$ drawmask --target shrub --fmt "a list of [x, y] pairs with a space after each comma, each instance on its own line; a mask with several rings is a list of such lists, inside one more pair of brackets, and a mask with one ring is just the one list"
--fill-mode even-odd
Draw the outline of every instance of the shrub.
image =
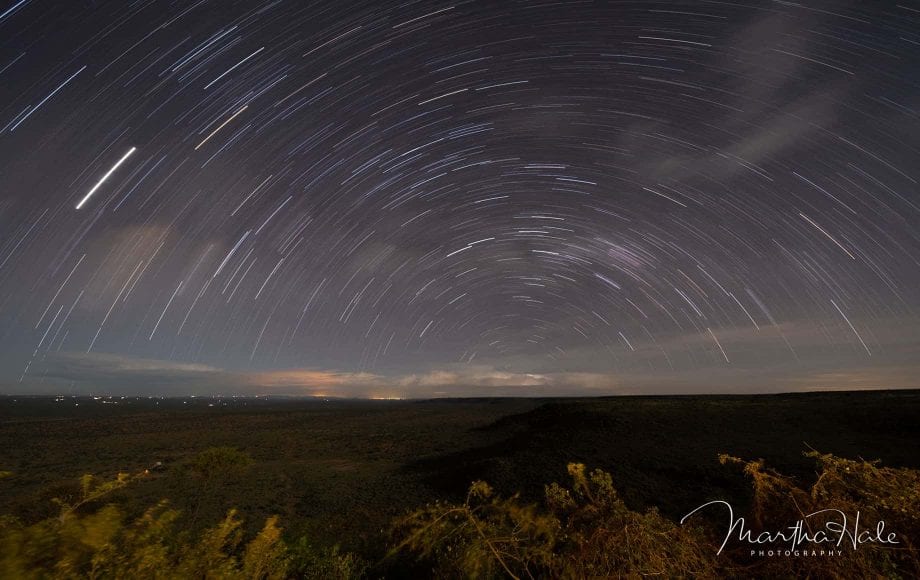
[[720, 456], [721, 463], [739, 465], [752, 482], [754, 527], [763, 530], [782, 530], [802, 519], [815, 528], [844, 512], [851, 520], [859, 513], [861, 530], [875, 530], [880, 521], [897, 534], [898, 545], [864, 544], [857, 549], [843, 545], [836, 557], [752, 557], [751, 548], [770, 548], [738, 542], [718, 555], [718, 548], [725, 536], [724, 518], [710, 519], [694, 516], [694, 526], [676, 524], [652, 509], [640, 513], [629, 509], [616, 492], [609, 474], [598, 469], [588, 474], [583, 464], [568, 465], [572, 486], [546, 485], [543, 506], [523, 505], [517, 495], [503, 500], [485, 482], [473, 482], [464, 504], [436, 503], [415, 511], [397, 521], [394, 529], [398, 542], [390, 553], [411, 552], [438, 577], [491, 578], [495, 577], [528, 578], [642, 577], [683, 578], [749, 577], [788, 578], [920, 577], [917, 549], [911, 540], [920, 537], [920, 470], [881, 468], [877, 462], [855, 461], [809, 451], [819, 468], [817, 480], [809, 487], [764, 466], [764, 462]]
[[583, 464], [570, 464], [568, 469], [573, 485], [567, 488], [555, 483], [545, 488], [545, 509], [521, 504], [517, 495], [507, 499], [498, 496], [482, 481], [473, 483], [463, 504], [436, 503], [414, 512], [397, 522], [396, 533], [404, 538], [392, 551], [408, 550], [427, 560], [437, 577], [491, 578], [504, 575], [513, 578], [533, 578], [636, 577], [654, 575], [665, 577], [693, 576], [699, 578], [716, 577], [717, 563], [706, 537], [697, 528], [682, 528], [652, 510], [642, 513], [629, 510], [615, 491], [610, 475], [598, 469], [587, 475]]
[[[874, 530], [880, 521], [897, 535], [898, 545], [866, 544], [854, 549], [843, 544], [840, 556], [811, 558], [789, 557], [758, 558], [750, 555], [752, 545], [739, 541], [717, 554], [726, 532], [723, 517], [692, 515], [691, 525], [679, 525], [652, 509], [640, 512], [629, 509], [614, 488], [611, 474], [576, 463], [568, 465], [569, 485], [548, 484], [541, 505], [523, 503], [518, 495], [503, 498], [483, 481], [473, 482], [463, 503], [435, 502], [403, 516], [394, 523], [396, 542], [389, 555], [409, 554], [432, 578], [642, 578], [713, 578], [730, 577], [789, 578], [920, 577], [920, 561], [914, 542], [920, 535], [920, 471], [882, 467], [877, 463], [808, 452], [818, 465], [817, 479], [809, 486], [766, 467], [762, 460], [746, 461], [723, 454], [721, 463], [739, 466], [752, 483], [752, 530], [782, 530], [802, 519], [810, 526], [822, 526], [836, 514], [859, 515], [861, 530]], [[364, 577], [369, 566], [358, 556], [335, 547], [319, 547], [304, 537], [288, 545], [275, 517], [268, 518], [261, 530], [245, 544], [241, 517], [232, 509], [217, 524], [195, 533], [194, 528], [178, 529], [180, 512], [164, 500], [130, 522], [116, 505], [103, 503], [114, 493], [146, 474], [120, 474], [110, 481], [84, 475], [74, 496], [56, 500], [58, 515], [28, 525], [8, 516], [0, 516], [0, 578], [54, 579], [99, 578], [210, 578], [275, 580], [285, 578], [344, 580]], [[205, 482], [249, 464], [235, 450], [205, 454], [198, 468]]]
[[34, 579], [43, 578], [67, 579], [88, 578], [157, 578], [170, 579], [203, 578], [270, 580], [292, 577], [358, 579], [365, 570], [357, 556], [339, 553], [337, 549], [316, 551], [306, 560], [302, 549], [288, 550], [275, 516], [268, 518], [260, 532], [244, 546], [240, 519], [235, 510], [230, 510], [222, 521], [196, 535], [175, 528], [180, 511], [169, 508], [168, 502], [162, 501], [134, 521], [126, 522], [119, 508], [111, 504], [92, 509], [110, 493], [141, 477], [144, 473], [133, 476], [121, 473], [113, 480], [101, 481], [91, 476], [81, 478], [81, 495], [72, 501], [58, 500], [60, 515], [27, 525], [9, 517], [0, 517], [0, 578]]
[[739, 465], [751, 480], [753, 488], [753, 518], [755, 525], [762, 529], [778, 529], [823, 510], [831, 510], [807, 518], [808, 525], [813, 529], [822, 529], [825, 523], [833, 519], [839, 521], [839, 513], [846, 514], [850, 530], [858, 513], [860, 530], [876, 530], [879, 522], [884, 522], [885, 530], [896, 532], [898, 545], [865, 543], [854, 550], [849, 538], [845, 538], [840, 548], [841, 555], [828, 558], [782, 558], [750, 559], [750, 550], [738, 550], [729, 556], [766, 577], [803, 578], [834, 578], [845, 579], [857, 577], [920, 578], [920, 561], [914, 541], [920, 536], [920, 470], [880, 467], [878, 461], [852, 460], [810, 450], [805, 455], [816, 461], [819, 471], [816, 481], [810, 486], [801, 486], [794, 480], [766, 467], [762, 460], [748, 461], [726, 455], [719, 457], [721, 463]]
[[338, 546], [323, 548], [316, 547], [305, 537], [301, 537], [293, 546], [289, 547], [290, 562], [289, 571], [292, 577], [308, 580], [349, 580], [363, 577], [367, 569], [367, 565], [361, 558], [354, 554], [346, 552], [342, 552]]
[[193, 473], [207, 484], [215, 481], [241, 472], [252, 464], [252, 459], [249, 454], [232, 447], [211, 447], [200, 452], [191, 459], [189, 466]]

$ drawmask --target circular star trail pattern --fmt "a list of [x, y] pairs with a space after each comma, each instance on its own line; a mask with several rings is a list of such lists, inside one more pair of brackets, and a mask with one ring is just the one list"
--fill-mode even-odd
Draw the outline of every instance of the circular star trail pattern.
[[873, 2], [371, 2], [227, 1], [49, 2], [23, 0], [0, 7], [0, 341], [4, 382], [29, 385], [78, 378], [81, 361], [119, 361], [120, 368], [209, 369], [248, 373], [307, 368], [352, 377], [450, 377], [522, 378], [543, 386], [548, 377], [610, 377], [611, 390], [628, 376], [666, 382], [684, 374], [717, 381], [786, 369], [814, 372], [857, 365], [903, 374], [914, 354], [920, 254], [920, 118], [920, 4]]

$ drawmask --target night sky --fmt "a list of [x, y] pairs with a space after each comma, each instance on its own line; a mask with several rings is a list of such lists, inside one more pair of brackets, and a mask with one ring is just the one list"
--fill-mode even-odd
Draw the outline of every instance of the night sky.
[[920, 2], [822, 2], [344, 1], [4, 1], [0, 8], [0, 389], [9, 393], [272, 393], [386, 397], [462, 395], [756, 392], [920, 386]]

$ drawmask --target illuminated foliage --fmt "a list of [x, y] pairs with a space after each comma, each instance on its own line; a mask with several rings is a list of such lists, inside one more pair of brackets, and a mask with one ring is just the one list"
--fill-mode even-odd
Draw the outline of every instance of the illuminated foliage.
[[[879, 463], [808, 452], [819, 468], [815, 481], [808, 486], [766, 467], [762, 460], [748, 461], [725, 455], [719, 457], [723, 464], [738, 465], [752, 482], [751, 529], [779, 530], [803, 518], [813, 527], [821, 526], [834, 514], [860, 515], [860, 530], [874, 530], [880, 521], [898, 537], [897, 545], [867, 543], [855, 549], [844, 545], [836, 557], [754, 557], [750, 545], [736, 540], [720, 553], [716, 551], [725, 535], [724, 520], [695, 516], [682, 526], [652, 509], [641, 512], [630, 509], [617, 492], [611, 474], [576, 463], [568, 464], [569, 485], [548, 484], [540, 505], [524, 503], [517, 494], [504, 498], [485, 482], [474, 481], [462, 503], [436, 502], [409, 513], [393, 522], [396, 540], [387, 558], [371, 569], [359, 555], [312, 543], [306, 536], [286, 543], [276, 517], [269, 517], [260, 531], [246, 541], [241, 517], [232, 509], [217, 523], [200, 531], [181, 524], [180, 513], [164, 500], [130, 521], [114, 503], [105, 503], [113, 493], [147, 474], [120, 474], [110, 481], [84, 475], [76, 497], [55, 500], [59, 514], [29, 525], [7, 516], [0, 518], [0, 578], [55, 579], [100, 578], [184, 578], [349, 580], [373, 573], [387, 574], [387, 566], [402, 566], [413, 576], [447, 578], [719, 578], [789, 578], [920, 577], [920, 563], [914, 543], [920, 535], [920, 470], [880, 467]], [[242, 462], [223, 460], [237, 455], [221, 452], [202, 465], [218, 466], [212, 473], [220, 473]]]
[[[744, 577], [789, 578], [920, 577], [917, 550], [911, 540], [920, 537], [920, 470], [881, 468], [876, 462], [854, 461], [809, 451], [821, 470], [812, 486], [802, 486], [793, 479], [765, 467], [763, 461], [746, 461], [722, 455], [720, 462], [740, 465], [753, 484], [753, 524], [760, 530], [781, 529], [819, 510], [836, 510], [853, 518], [859, 511], [861, 530], [874, 529], [881, 520], [896, 533], [900, 543], [895, 547], [868, 543], [855, 549], [844, 546], [839, 557], [752, 557], [750, 544], [737, 543], [718, 555], [717, 550], [726, 532], [711, 520], [695, 519], [682, 526], [660, 515], [655, 508], [642, 512], [630, 510], [616, 492], [610, 474], [600, 470], [588, 472], [583, 464], [569, 464], [570, 487], [554, 484], [546, 486], [543, 506], [523, 505], [517, 496], [501, 499], [485, 482], [474, 482], [463, 504], [438, 503], [421, 508], [398, 521], [395, 530], [401, 540], [391, 553], [407, 552], [415, 555], [438, 577], [471, 578], [574, 578], [597, 577], [632, 578], [701, 578]], [[812, 526], [823, 525], [822, 514], [808, 519]]]
[[720, 456], [720, 463], [740, 465], [752, 482], [754, 494], [753, 513], [755, 525], [764, 529], [776, 529], [812, 514], [807, 520], [810, 530], [822, 529], [829, 520], [839, 521], [839, 513], [846, 514], [850, 531], [855, 524], [855, 517], [859, 514], [859, 530], [874, 532], [882, 521], [886, 530], [897, 534], [897, 545], [863, 544], [854, 549], [849, 536], [843, 537], [840, 556], [827, 558], [772, 558], [750, 561], [741, 550], [728, 555], [754, 566], [758, 573], [773, 577], [806, 578], [835, 578], [844, 579], [860, 577], [920, 578], [920, 561], [915, 543], [920, 536], [920, 471], [914, 469], [881, 467], [877, 461], [851, 460], [811, 450], [805, 454], [816, 461], [820, 470], [816, 481], [810, 486], [799, 486], [794, 480], [765, 467], [763, 460], [747, 461], [726, 455]]
[[569, 464], [572, 487], [553, 484], [545, 488], [545, 510], [522, 504], [517, 495], [507, 499], [499, 498], [485, 482], [474, 482], [463, 505], [435, 504], [414, 512], [397, 523], [397, 530], [406, 537], [393, 551], [408, 550], [429, 561], [438, 577], [487, 578], [505, 575], [512, 578], [621, 576], [628, 577], [644, 575], [714, 577], [716, 568], [715, 555], [698, 530], [680, 527], [651, 510], [642, 514], [629, 510], [616, 493], [610, 475], [600, 470], [587, 474], [583, 464]]
[[[27, 526], [9, 517], [0, 517], [0, 578], [34, 579], [45, 578], [63, 579], [140, 578], [174, 579], [203, 578], [274, 580], [291, 577], [334, 578], [358, 578], [363, 570], [358, 557], [348, 554], [340, 554], [337, 549], [316, 552], [311, 559], [305, 561], [300, 550], [289, 551], [275, 517], [268, 518], [262, 530], [247, 543], [243, 544], [242, 521], [235, 510], [230, 510], [223, 520], [193, 537], [190, 532], [177, 529], [179, 511], [169, 508], [168, 502], [162, 501], [134, 520], [127, 523], [120, 509], [112, 504], [90, 509], [112, 492], [143, 476], [143, 472], [135, 476], [120, 474], [113, 480], [101, 481], [91, 476], [81, 477], [81, 494], [76, 501], [55, 500], [60, 507], [60, 515]], [[342, 571], [337, 575], [323, 573], [326, 571]]]

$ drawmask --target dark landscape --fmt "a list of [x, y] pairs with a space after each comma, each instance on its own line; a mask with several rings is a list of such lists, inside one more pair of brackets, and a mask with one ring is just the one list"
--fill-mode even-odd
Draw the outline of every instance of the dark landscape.
[[[77, 478], [87, 473], [109, 478], [120, 472], [136, 472], [162, 462], [164, 468], [115, 493], [112, 499], [133, 516], [165, 497], [183, 511], [186, 525], [208, 526], [219, 520], [230, 507], [237, 507], [253, 534], [268, 516], [277, 515], [287, 535], [308, 535], [320, 545], [338, 545], [375, 563], [386, 554], [390, 520], [435, 499], [461, 500], [472, 480], [483, 479], [505, 495], [520, 491], [525, 500], [537, 500], [547, 483], [566, 480], [565, 464], [576, 461], [608, 471], [629, 508], [640, 510], [657, 505], [665, 516], [675, 520], [707, 500], [725, 499], [740, 507], [750, 504], [750, 485], [738, 469], [718, 464], [717, 455], [723, 452], [746, 459], [763, 458], [769, 466], [807, 482], [815, 478], [814, 464], [802, 452], [812, 449], [849, 458], [880, 459], [885, 466], [920, 468], [920, 390], [744, 396], [665, 396], [564, 399], [511, 398], [377, 401], [289, 398], [230, 398], [0, 397], [0, 468], [13, 474], [0, 482], [0, 504], [5, 512], [31, 521], [57, 513], [50, 499], [76, 492]], [[232, 447], [251, 455], [253, 464], [202, 498], [184, 467], [198, 452], [214, 447]]]

